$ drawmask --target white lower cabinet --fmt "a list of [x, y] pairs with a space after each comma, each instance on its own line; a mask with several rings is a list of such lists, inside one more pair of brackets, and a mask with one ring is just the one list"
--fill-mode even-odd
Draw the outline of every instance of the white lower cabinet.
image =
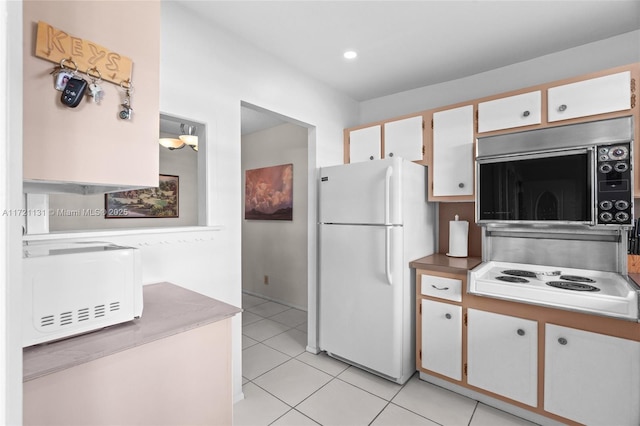
[[422, 325], [421, 348], [421, 364], [423, 368], [438, 373], [456, 380], [462, 380], [462, 306], [422, 299], [421, 304]]
[[469, 385], [475, 386], [531, 406], [537, 406], [537, 343], [538, 335], [537, 331], [538, 323], [535, 321], [473, 309], [468, 309], [467, 348], [468, 366], [467, 381]]
[[640, 342], [555, 325], [547, 324], [545, 337], [544, 410], [589, 425], [640, 426]]

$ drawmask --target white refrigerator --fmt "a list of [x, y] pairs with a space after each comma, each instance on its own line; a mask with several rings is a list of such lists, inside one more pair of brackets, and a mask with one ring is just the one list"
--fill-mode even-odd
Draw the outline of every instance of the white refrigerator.
[[427, 202], [426, 167], [396, 157], [387, 159], [321, 168], [319, 190], [319, 347], [330, 355], [370, 371], [398, 383], [405, 383], [415, 371], [415, 275], [409, 266], [410, 261], [433, 253], [435, 249], [435, 205]]

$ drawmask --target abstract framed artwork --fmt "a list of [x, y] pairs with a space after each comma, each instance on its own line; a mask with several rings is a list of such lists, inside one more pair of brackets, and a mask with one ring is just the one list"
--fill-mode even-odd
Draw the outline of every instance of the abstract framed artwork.
[[280, 165], [248, 170], [245, 173], [245, 219], [250, 220], [278, 220], [293, 221], [293, 164]]
[[177, 218], [179, 213], [179, 176], [169, 175], [159, 175], [159, 186], [157, 187], [110, 193], [105, 194], [105, 218]]

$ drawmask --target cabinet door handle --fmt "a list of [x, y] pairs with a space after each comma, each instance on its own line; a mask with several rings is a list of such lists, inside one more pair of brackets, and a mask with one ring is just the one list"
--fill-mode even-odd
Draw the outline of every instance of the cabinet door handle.
[[563, 104], [559, 106], [558, 111], [562, 112], [566, 110], [567, 109], [567, 105], [565, 104]]
[[391, 152], [387, 155], [390, 157], [393, 157], [394, 153], [393, 155], [393, 152]]
[[528, 117], [530, 115], [530, 111], [527, 110], [523, 112], [523, 116], [525, 117]]
[[446, 313], [448, 314], [445, 314], [445, 318], [447, 319], [451, 319], [452, 317], [450, 313]]
[[443, 288], [437, 287], [438, 286], [432, 284], [431, 287], [437, 290], [444, 291], [449, 289], [449, 287], [441, 287]]
[[569, 341], [565, 338], [562, 337], [558, 339], [558, 343], [561, 345], [566, 345], [568, 342]]
[[465, 184], [461, 182], [461, 183], [458, 184], [459, 189], [460, 188], [464, 188]]
[[370, 156], [369, 160], [370, 158], [370, 160], [374, 160], [374, 156]]
[[518, 328], [517, 333], [520, 336], [524, 336], [526, 334], [524, 330], [523, 329], [519, 329]]

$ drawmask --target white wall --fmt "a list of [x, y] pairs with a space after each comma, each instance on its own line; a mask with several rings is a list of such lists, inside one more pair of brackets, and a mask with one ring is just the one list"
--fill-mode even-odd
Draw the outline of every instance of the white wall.
[[[207, 183], [209, 192], [207, 225], [224, 225], [208, 248], [207, 256], [220, 266], [213, 270], [205, 268], [209, 285], [184, 278], [179, 284], [213, 297], [221, 290], [216, 286], [226, 286], [232, 293], [231, 303], [239, 305], [241, 301], [241, 264], [242, 182], [240, 125], [242, 101], [283, 115], [316, 128], [311, 134], [308, 177], [310, 182], [315, 182], [316, 167], [320, 165], [337, 164], [342, 161], [342, 129], [356, 123], [359, 104], [342, 95], [284, 65], [277, 60], [205, 22], [200, 17], [177, 4], [168, 1], [162, 3], [161, 73], [160, 110], [173, 116], [188, 117], [208, 125], [207, 148], [208, 172]], [[308, 207], [311, 216], [307, 223], [309, 238], [307, 247], [309, 255], [307, 279], [315, 286], [315, 191], [308, 194]], [[239, 321], [234, 321], [234, 391], [237, 399], [241, 388], [241, 330]], [[316, 337], [314, 326], [310, 325], [309, 339], [312, 347]], [[310, 304], [310, 316], [314, 315], [315, 298]], [[316, 292], [313, 286], [309, 294], [310, 300]], [[197, 275], [197, 270], [190, 273]]]
[[420, 88], [362, 102], [361, 109], [360, 124], [362, 124], [466, 101], [562, 79], [607, 69], [640, 61], [640, 30], [639, 30], [530, 60], [467, 77], [435, 85]]
[[[304, 310], [307, 310], [307, 220], [308, 216], [307, 201], [308, 187], [307, 170], [308, 132], [307, 128], [292, 124], [284, 124], [266, 130], [253, 133], [242, 137], [242, 165], [243, 187], [246, 170], [284, 164], [293, 164], [293, 221], [242, 220], [242, 289]], [[264, 284], [264, 275], [269, 276], [269, 285]]]
[[19, 210], [22, 206], [22, 148], [21, 144], [22, 134], [22, 1], [0, 1], [0, 424], [17, 425], [22, 423], [22, 354], [20, 316], [21, 290], [21, 216], [3, 213]]

